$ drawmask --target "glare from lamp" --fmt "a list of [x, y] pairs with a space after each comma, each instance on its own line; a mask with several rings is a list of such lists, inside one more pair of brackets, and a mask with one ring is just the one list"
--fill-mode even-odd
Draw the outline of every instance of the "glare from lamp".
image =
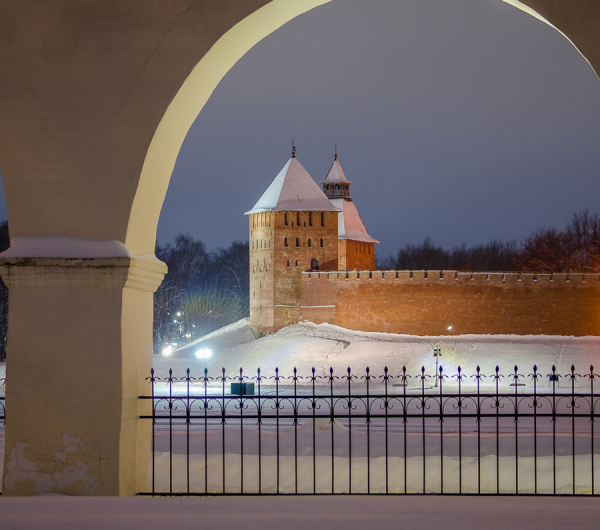
[[212, 353], [210, 349], [204, 348], [196, 351], [195, 356], [198, 359], [206, 359], [210, 358]]
[[165, 346], [167, 347], [163, 348], [161, 352], [162, 356], [167, 357], [169, 357], [171, 354], [173, 350], [172, 346]]

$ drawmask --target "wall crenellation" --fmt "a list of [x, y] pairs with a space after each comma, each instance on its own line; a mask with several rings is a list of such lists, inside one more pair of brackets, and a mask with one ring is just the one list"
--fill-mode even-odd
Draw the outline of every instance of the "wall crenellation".
[[385, 271], [362, 271], [355, 270], [347, 271], [302, 272], [304, 281], [327, 279], [331, 281], [366, 280], [379, 282], [424, 284], [438, 282], [465, 284], [473, 283], [478, 284], [534, 285], [550, 285], [580, 284], [584, 286], [597, 286], [600, 282], [600, 273], [546, 273], [512, 272], [505, 273], [499, 272], [461, 272], [453, 270], [431, 270], [425, 271], [421, 270]]

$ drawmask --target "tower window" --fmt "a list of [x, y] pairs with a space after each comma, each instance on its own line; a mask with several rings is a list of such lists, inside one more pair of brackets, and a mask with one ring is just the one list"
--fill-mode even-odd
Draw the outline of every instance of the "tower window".
[[284, 222], [285, 226], [288, 226], [288, 212], [285, 212], [284, 217]]
[[313, 246], [311, 244], [311, 238], [308, 238], [308, 247], [309, 247]]
[[300, 247], [300, 242], [299, 238], [296, 238], [296, 247]]
[[335, 190], [337, 191], [341, 188], [340, 187], [337, 183], [335, 186]]
[[290, 267], [290, 261], [288, 258], [287, 263], [287, 267]]
[[287, 238], [284, 238], [284, 247], [288, 247], [288, 242]]
[[309, 226], [313, 226], [313, 212], [309, 212]]
[[322, 237], [320, 240], [320, 247], [324, 247], [324, 241]]
[[311, 270], [315, 270], [318, 271], [319, 269], [319, 263], [318, 259], [314, 258], [311, 261]]
[[301, 226], [301, 216], [300, 212], [297, 212], [297, 226]]
[[298, 265], [298, 261], [296, 258], [295, 263], [296, 268]]
[[324, 227], [325, 225], [325, 212], [321, 212], [321, 227]]

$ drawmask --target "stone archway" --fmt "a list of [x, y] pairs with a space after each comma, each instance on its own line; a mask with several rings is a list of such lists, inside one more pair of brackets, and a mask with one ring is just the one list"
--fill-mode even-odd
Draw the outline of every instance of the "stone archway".
[[[188, 129], [223, 76], [248, 49], [289, 20], [331, 0], [156, 0], [152, 2], [67, 0], [43, 1], [1, 0], [0, 5], [0, 165], [5, 185], [12, 240], [11, 249], [2, 256], [1, 273], [10, 288], [9, 362], [7, 384], [7, 426], [4, 481], [4, 495], [26, 495], [41, 491], [50, 483], [52, 491], [74, 494], [132, 495], [145, 487], [149, 446], [148, 425], [137, 418], [146, 405], [137, 399], [152, 362], [151, 336], [152, 296], [166, 269], [153, 256], [157, 220], [175, 161]], [[593, 0], [503, 0], [551, 24], [572, 41], [596, 71], [600, 71], [600, 5]], [[59, 479], [67, 464], [77, 466], [77, 480]]]

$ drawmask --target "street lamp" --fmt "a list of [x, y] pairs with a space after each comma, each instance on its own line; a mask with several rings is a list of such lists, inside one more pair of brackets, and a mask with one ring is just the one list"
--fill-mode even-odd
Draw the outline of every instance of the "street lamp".
[[[435, 387], [438, 387], [438, 381], [439, 373], [438, 369], [439, 359], [442, 355], [441, 351], [441, 347], [439, 338], [438, 336], [438, 340], [434, 348], [433, 353], [436, 361], [435, 380]], [[445, 327], [445, 331], [449, 331], [452, 330], [452, 325]]]

